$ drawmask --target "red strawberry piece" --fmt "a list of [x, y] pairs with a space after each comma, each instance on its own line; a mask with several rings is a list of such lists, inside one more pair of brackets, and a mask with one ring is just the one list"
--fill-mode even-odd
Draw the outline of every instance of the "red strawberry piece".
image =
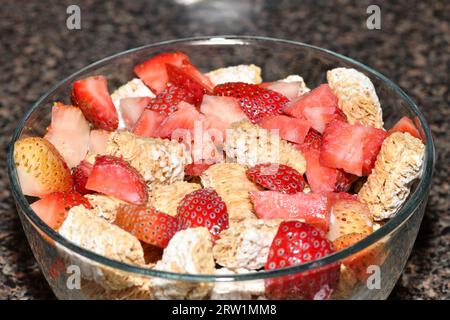
[[296, 170], [286, 165], [280, 164], [268, 163], [266, 164], [260, 164], [250, 168], [246, 172], [247, 177], [254, 182], [270, 190], [277, 191], [288, 194], [293, 194], [304, 190], [305, 182], [302, 175]]
[[119, 121], [117, 112], [115, 108], [108, 90], [106, 77], [102, 76], [93, 76], [80, 80], [74, 82], [71, 95], [72, 103], [81, 109], [86, 119], [90, 122], [97, 128], [109, 131], [113, 131], [117, 129]]
[[138, 171], [123, 159], [113, 156], [97, 156], [91, 173], [86, 184], [86, 189], [92, 190], [101, 193], [112, 196], [124, 201], [135, 204], [145, 204], [148, 199], [147, 187], [143, 178]]
[[105, 130], [98, 129], [96, 130], [91, 130], [89, 140], [89, 147], [88, 149], [90, 154], [106, 154], [107, 143], [108, 141], [110, 132]]
[[345, 117], [338, 107], [338, 100], [331, 89], [327, 84], [323, 84], [309, 92], [290, 102], [283, 111], [287, 114], [297, 118], [305, 118], [310, 121], [313, 128], [321, 133], [324, 131], [326, 124], [335, 119], [345, 119]]
[[169, 64], [166, 65], [169, 83], [177, 87], [184, 89], [192, 95], [192, 103], [196, 105], [201, 103], [205, 90], [200, 83], [199, 83], [182, 69], [178, 67]]
[[92, 193], [94, 192], [85, 188], [88, 178], [90, 175], [92, 171], [93, 165], [90, 163], [86, 161], [81, 161], [72, 171], [73, 187], [75, 191], [83, 195]]
[[123, 205], [118, 208], [116, 218], [114, 223], [121, 228], [130, 233], [143, 242], [162, 248], [166, 247], [173, 236], [179, 229], [177, 219], [167, 214], [161, 212], [151, 207], [131, 205]]
[[401, 132], [408, 133], [414, 137], [421, 139], [419, 132], [414, 123], [411, 119], [406, 116], [403, 116], [388, 132], [389, 135], [395, 132]]
[[205, 189], [200, 189], [186, 195], [181, 201], [177, 209], [177, 217], [181, 231], [182, 230], [195, 227], [206, 227], [210, 232], [214, 239], [218, 238], [221, 231], [228, 228], [228, 217], [226, 205], [214, 189], [209, 188]]
[[178, 105], [183, 101], [190, 103], [195, 103], [195, 99], [193, 98], [192, 94], [187, 91], [183, 88], [175, 86], [168, 86], [164, 91], [157, 95], [155, 98], [151, 99], [148, 105], [148, 109], [161, 113], [168, 115], [178, 110]]
[[52, 108], [51, 124], [44, 138], [51, 142], [57, 149], [63, 157], [69, 168], [75, 167], [87, 154], [90, 134], [90, 127], [88, 122], [85, 118], [80, 108], [73, 106], [67, 106], [60, 103], [55, 103]]
[[262, 127], [266, 129], [279, 129], [279, 136], [283, 139], [295, 143], [302, 143], [304, 140], [311, 126], [308, 120], [303, 120], [283, 115], [278, 115], [274, 116], [270, 116], [262, 118], [258, 124]]
[[345, 192], [328, 192], [327, 195], [333, 205], [336, 201], [343, 200], [357, 200], [357, 196], [356, 194], [352, 194]]
[[186, 176], [201, 176], [205, 170], [206, 171], [211, 165], [212, 167], [212, 164], [205, 163], [201, 162], [203, 163], [193, 163], [189, 164], [184, 167], [184, 172]]
[[123, 98], [120, 100], [120, 104], [119, 108], [125, 124], [126, 128], [130, 130], [132, 129], [144, 110], [148, 105], [151, 100], [151, 97], [130, 97], [128, 98]]
[[198, 126], [199, 129], [207, 127], [207, 123], [205, 117], [198, 112], [193, 106], [187, 107], [187, 106], [171, 114], [162, 122], [158, 132], [159, 137], [164, 138], [168, 138], [175, 139], [176, 137], [181, 138], [186, 142], [190, 143], [191, 140], [186, 141], [188, 134], [193, 140], [195, 126]]
[[342, 121], [336, 120], [328, 124], [323, 135], [323, 141], [320, 154], [320, 161], [322, 165], [334, 168], [340, 168], [349, 173], [359, 176], [368, 175], [371, 171], [382, 143], [388, 134], [383, 130], [370, 127], [366, 127], [359, 124], [352, 125]]
[[212, 94], [214, 89], [214, 85], [210, 79], [204, 74], [199, 71], [189, 60], [184, 60], [182, 64], [182, 69], [189, 75], [199, 83], [202, 85], [206, 93], [211, 94]]
[[[292, 266], [320, 259], [334, 252], [332, 244], [326, 239], [324, 233], [320, 230], [309, 225], [298, 221], [286, 221], [281, 223], [270, 247], [268, 258], [264, 270], [273, 270]], [[301, 273], [295, 273], [291, 275], [267, 279], [265, 283], [265, 294], [268, 299], [290, 299], [294, 300], [329, 299], [337, 284], [339, 277], [339, 263], [334, 263], [325, 266]]]
[[161, 93], [167, 85], [168, 81], [168, 77], [167, 73], [166, 64], [174, 65], [180, 68], [183, 64], [183, 61], [188, 60], [188, 56], [183, 53], [179, 52], [168, 52], [166, 53], [162, 53], [155, 56], [134, 67], [134, 72], [151, 90], [157, 94]]
[[298, 145], [298, 149], [304, 152], [309, 149], [311, 149], [320, 150], [322, 143], [322, 135], [317, 131], [312, 128], [308, 131], [308, 132], [302, 144]]
[[91, 208], [89, 201], [80, 194], [74, 191], [69, 191], [65, 192], [57, 192], [49, 194], [43, 197], [39, 200], [31, 204], [31, 207], [36, 214], [50, 227], [55, 230], [59, 229], [65, 220], [70, 209], [75, 206], [82, 205], [87, 208]]
[[281, 94], [290, 100], [293, 100], [300, 96], [300, 87], [299, 82], [292, 82], [276, 81], [274, 82], [268, 82], [262, 83], [258, 86], [260, 86], [263, 88], [271, 90], [277, 92]]
[[221, 84], [215, 87], [214, 90], [215, 95], [222, 96], [231, 96], [239, 99], [240, 106], [252, 123], [257, 123], [263, 118], [267, 116], [281, 114], [283, 108], [285, 108], [289, 100], [282, 95], [274, 91], [263, 88], [257, 85], [238, 82], [228, 83]]
[[145, 109], [137, 121], [133, 128], [133, 133], [139, 136], [146, 137], [158, 137], [158, 130], [160, 125], [166, 117], [166, 115], [157, 112], [149, 109]]
[[298, 219], [315, 226], [325, 231], [328, 230], [331, 206], [331, 202], [326, 194], [307, 193], [285, 194], [274, 191], [255, 191], [250, 193], [250, 198], [253, 204], [257, 217], [263, 219]]

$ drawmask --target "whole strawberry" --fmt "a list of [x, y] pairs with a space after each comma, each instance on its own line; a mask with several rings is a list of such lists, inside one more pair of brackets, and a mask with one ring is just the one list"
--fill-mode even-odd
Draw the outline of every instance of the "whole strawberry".
[[246, 172], [247, 177], [254, 182], [270, 190], [277, 191], [283, 193], [292, 194], [300, 192], [304, 189], [306, 183], [305, 182], [302, 175], [296, 170], [286, 165], [270, 163], [256, 165], [248, 169]]
[[229, 223], [226, 204], [222, 200], [215, 190], [209, 188], [205, 189], [200, 189], [186, 195], [181, 201], [177, 210], [177, 217], [179, 224], [181, 230], [189, 228], [198, 227], [202, 226], [208, 228], [214, 239], [217, 239], [220, 232], [228, 227]]
[[[333, 249], [332, 245], [325, 237], [322, 231], [304, 223], [297, 221], [286, 221], [281, 223], [271, 245], [267, 262], [265, 266], [265, 270], [272, 270], [296, 265], [316, 260], [333, 253]], [[265, 285], [265, 294], [268, 299], [290, 299], [297, 300], [328, 299], [333, 291], [337, 284], [339, 273], [339, 264], [336, 263], [301, 273], [293, 274], [276, 278], [267, 279]]]

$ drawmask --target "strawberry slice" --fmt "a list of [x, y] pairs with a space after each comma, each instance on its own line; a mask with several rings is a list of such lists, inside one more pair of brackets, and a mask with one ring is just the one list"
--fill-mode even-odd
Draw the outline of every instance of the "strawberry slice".
[[198, 112], [193, 106], [185, 107], [171, 114], [162, 122], [158, 133], [160, 138], [174, 138], [175, 135], [180, 135], [185, 139], [187, 138], [186, 135], [190, 135], [191, 139], [193, 138], [194, 134], [193, 132], [196, 125], [200, 128], [207, 128], [207, 123], [205, 117]]
[[182, 63], [182, 69], [189, 75], [199, 83], [202, 85], [206, 93], [211, 94], [213, 93], [214, 89], [214, 85], [210, 79], [206, 75], [202, 73], [188, 60], [184, 60]]
[[262, 118], [258, 124], [262, 127], [266, 129], [279, 129], [279, 136], [283, 139], [295, 143], [302, 143], [304, 140], [311, 126], [310, 122], [306, 120], [294, 118], [288, 116], [282, 115], [278, 115], [274, 116], [270, 116]]
[[231, 96], [239, 99], [240, 106], [252, 123], [258, 123], [263, 118], [267, 116], [281, 114], [283, 108], [285, 108], [289, 100], [284, 96], [274, 91], [263, 88], [257, 85], [240, 82], [231, 82], [229, 83], [219, 84], [214, 89], [214, 94], [218, 96]]
[[73, 188], [74, 190], [79, 193], [83, 195], [93, 193], [93, 191], [89, 190], [86, 189], [86, 185], [88, 178], [90, 175], [92, 171], [93, 165], [90, 163], [86, 161], [82, 161], [72, 170]]
[[290, 194], [284, 194], [274, 191], [255, 191], [250, 193], [250, 198], [253, 204], [257, 217], [263, 219], [298, 219], [315, 226], [325, 231], [329, 230], [328, 229], [331, 206], [331, 202], [326, 195], [312, 193], [306, 194], [302, 193]]
[[168, 78], [169, 83], [177, 87], [184, 89], [191, 94], [192, 98], [191, 104], [192, 103], [196, 105], [201, 103], [203, 96], [206, 91], [200, 83], [199, 83], [182, 69], [173, 65], [167, 64], [166, 66]]
[[90, 154], [106, 154], [107, 144], [109, 137], [110, 132], [105, 130], [97, 129], [95, 130], [91, 130], [89, 140], [89, 145], [88, 149]]
[[72, 103], [81, 109], [86, 119], [93, 124], [97, 128], [112, 131], [117, 130], [119, 121], [117, 110], [115, 108], [108, 90], [106, 77], [102, 76], [93, 76], [80, 80], [74, 82], [71, 95]]
[[44, 138], [51, 142], [58, 150], [63, 157], [70, 169], [75, 166], [87, 155], [90, 133], [90, 127], [88, 122], [85, 118], [80, 108], [72, 106], [67, 106], [60, 103], [55, 103], [52, 108], [51, 119], [51, 124]]
[[290, 100], [293, 100], [300, 96], [300, 87], [299, 82], [298, 82], [273, 81], [275, 82], [265, 82], [258, 85], [262, 87], [263, 88], [268, 89], [277, 92], [281, 94]]
[[[316, 260], [326, 256], [334, 252], [332, 244], [326, 239], [322, 231], [304, 223], [297, 221], [286, 221], [281, 223], [270, 247], [268, 258], [264, 270], [271, 270], [288, 267]], [[329, 299], [332, 293], [337, 286], [340, 266], [337, 262], [329, 265], [298, 274], [267, 279], [265, 282], [265, 296], [269, 299], [273, 299], [318, 300]]]
[[142, 63], [135, 66], [133, 70], [136, 75], [154, 92], [159, 95], [166, 87], [168, 82], [168, 76], [167, 72], [166, 65], [167, 64], [173, 65], [178, 67], [182, 67], [183, 61], [188, 60], [188, 56], [183, 53], [179, 52], [168, 52], [159, 54], [147, 60]]
[[119, 109], [124, 121], [126, 128], [130, 130], [132, 129], [143, 112], [150, 102], [152, 98], [148, 97], [131, 97], [127, 98], [121, 98], [120, 103]]
[[388, 132], [389, 135], [395, 132], [401, 132], [408, 133], [414, 137], [420, 139], [421, 139], [420, 133], [419, 132], [414, 123], [411, 119], [406, 116], [403, 116]]
[[131, 205], [122, 205], [118, 208], [115, 222], [115, 224], [126, 231], [132, 234], [142, 242], [162, 248], [166, 247], [173, 236], [179, 229], [177, 219], [167, 214], [161, 212], [151, 207]]
[[97, 156], [91, 173], [86, 184], [86, 189], [92, 190], [101, 193], [112, 196], [124, 201], [135, 204], [145, 204], [148, 199], [147, 187], [143, 178], [136, 169], [132, 167], [129, 163], [122, 159], [114, 156]]
[[82, 205], [89, 209], [91, 206], [88, 200], [78, 193], [74, 191], [69, 191], [65, 192], [57, 192], [49, 194], [45, 196], [41, 199], [31, 204], [30, 206], [37, 215], [50, 227], [55, 230], [59, 229], [65, 220], [70, 209], [75, 206]]
[[193, 163], [189, 164], [184, 167], [184, 172], [186, 176], [190, 176], [194, 177], [201, 176], [205, 170], [206, 171], [211, 165], [212, 167], [212, 164], [205, 163], [201, 162], [202, 163]]
[[246, 172], [247, 177], [254, 182], [270, 190], [277, 191], [288, 194], [292, 194], [300, 192], [304, 189], [306, 183], [305, 182], [302, 175], [296, 170], [286, 165], [280, 164], [269, 163], [265, 164], [260, 164], [250, 168]]
[[197, 227], [207, 227], [214, 239], [218, 238], [221, 231], [228, 228], [229, 223], [226, 205], [214, 189], [208, 188], [206, 189], [200, 189], [186, 195], [181, 201], [177, 209], [177, 217], [180, 229], [181, 230]]
[[371, 171], [382, 143], [388, 134], [383, 130], [370, 127], [366, 127], [359, 124], [352, 125], [342, 121], [336, 120], [328, 124], [323, 135], [323, 141], [320, 154], [320, 161], [322, 165], [333, 168], [340, 168], [349, 173], [359, 176], [368, 175]]
[[132, 131], [136, 135], [144, 137], [158, 137], [158, 131], [159, 127], [163, 121], [166, 117], [166, 115], [157, 112], [149, 109], [145, 109], [137, 121]]
[[318, 87], [294, 100], [289, 103], [283, 111], [287, 114], [297, 118], [304, 118], [310, 121], [313, 128], [323, 134], [326, 124], [335, 119], [340, 119], [345, 121], [345, 117], [338, 107], [338, 100], [337, 98], [331, 89], [327, 84], [323, 84]]
[[308, 132], [302, 144], [298, 145], [297, 147], [300, 151], [304, 152], [310, 149], [320, 150], [322, 143], [322, 135], [317, 131], [312, 128], [308, 131]]
[[147, 108], [154, 111], [168, 115], [174, 112], [178, 109], [179, 104], [184, 101], [191, 104], [196, 102], [191, 93], [182, 88], [175, 86], [168, 86], [164, 91], [159, 94], [154, 98], [150, 100]]

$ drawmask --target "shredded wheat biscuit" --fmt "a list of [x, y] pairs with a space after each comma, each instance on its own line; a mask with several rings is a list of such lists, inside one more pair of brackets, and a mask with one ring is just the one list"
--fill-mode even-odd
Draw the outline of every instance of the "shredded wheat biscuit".
[[184, 196], [196, 190], [201, 189], [201, 185], [196, 183], [191, 183], [184, 181], [177, 181], [172, 184], [166, 185], [155, 185], [151, 193], [152, 195], [152, 205], [158, 210], [173, 216], [177, 216], [177, 209], [180, 202]]
[[94, 212], [98, 216], [102, 218], [111, 223], [113, 223], [115, 220], [118, 207], [123, 204], [127, 204], [127, 203], [111, 196], [104, 195], [100, 194], [88, 194], [83, 197], [87, 198], [92, 206], [91, 212]]
[[[218, 282], [220, 281], [215, 282], [211, 293], [210, 300], [241, 300], [260, 299], [264, 299], [265, 284], [263, 279], [256, 280], [252, 280], [237, 282]], [[215, 275], [229, 275], [246, 274], [252, 272], [252, 271], [242, 268], [234, 270], [225, 268], [216, 269]]]
[[218, 69], [211, 71], [206, 74], [213, 83], [215, 85], [221, 84], [229, 82], [243, 82], [253, 84], [258, 84], [262, 82], [261, 73], [261, 68], [255, 65], [251, 64], [252, 65], [244, 65], [232, 66]]

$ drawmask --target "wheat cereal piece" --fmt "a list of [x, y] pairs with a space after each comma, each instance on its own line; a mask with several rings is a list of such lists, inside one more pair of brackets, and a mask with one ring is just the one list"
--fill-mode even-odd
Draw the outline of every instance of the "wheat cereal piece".
[[281, 139], [274, 131], [261, 128], [253, 124], [247, 119], [238, 122], [232, 124], [231, 129], [227, 129], [227, 136], [225, 144], [225, 150], [227, 158], [233, 161], [250, 167], [262, 163], [278, 163], [290, 166], [304, 175], [306, 168], [306, 162], [303, 154], [289, 143]]
[[351, 299], [358, 283], [356, 276], [352, 270], [348, 268], [342, 263], [340, 266], [340, 273], [338, 283], [336, 288], [332, 294], [331, 299], [336, 300], [342, 300]]
[[[80, 205], [70, 209], [67, 217], [59, 231], [61, 235], [70, 241], [83, 248], [108, 258], [133, 265], [142, 266], [145, 264], [142, 246], [137, 238], [116, 226], [97, 216], [85, 207]], [[74, 253], [63, 247], [59, 246], [58, 248], [69, 263], [79, 266], [83, 277], [88, 280], [92, 280], [96, 282], [104, 288], [110, 290], [119, 290], [141, 284], [142, 279], [131, 274], [101, 265], [79, 255]]]
[[306, 85], [305, 81], [304, 80], [301, 76], [297, 75], [290, 75], [285, 78], [278, 81], [289, 83], [293, 83], [294, 82], [299, 84], [299, 88], [298, 95], [302, 95], [310, 91], [310, 90]]
[[366, 182], [359, 191], [358, 196], [359, 200], [367, 204], [373, 219], [379, 221], [393, 217], [409, 195], [411, 183], [420, 176], [424, 157], [425, 147], [421, 140], [414, 137], [407, 133], [396, 132], [386, 138], [382, 145], [373, 169]]
[[220, 233], [220, 237], [216, 242], [213, 248], [213, 252], [216, 263], [224, 267], [234, 269], [240, 268], [251, 269], [260, 269], [265, 265], [269, 252], [270, 246], [281, 222], [282, 221], [277, 219], [271, 220], [254, 219], [250, 220], [246, 220], [238, 224], [235, 224]]
[[261, 68], [255, 65], [251, 64], [252, 65], [244, 65], [232, 66], [218, 69], [211, 71], [206, 74], [213, 83], [215, 85], [221, 84], [229, 82], [241, 82], [253, 84], [258, 84], [262, 82], [261, 73]]
[[[199, 228], [192, 228], [180, 231], [175, 234], [164, 251], [162, 259], [158, 261], [154, 269], [168, 272], [172, 272], [188, 274], [213, 274], [215, 270], [215, 265], [212, 250], [212, 241], [208, 229], [201, 227]], [[170, 280], [156, 277], [151, 279], [155, 299], [202, 299], [208, 296], [212, 288], [212, 283], [206, 282], [194, 282]]]
[[238, 223], [243, 220], [248, 219], [256, 219], [252, 203], [249, 197], [249, 192], [254, 191], [258, 191], [260, 188], [246, 177], [246, 168], [240, 164], [232, 163], [218, 163], [208, 168], [201, 176], [201, 183], [206, 188], [213, 188], [226, 204], [230, 223]]
[[347, 117], [349, 123], [353, 124], [357, 123], [378, 128], [383, 128], [382, 110], [374, 86], [369, 78], [362, 73], [352, 68], [336, 68], [327, 72], [327, 79], [330, 87], [337, 96], [339, 101], [338, 105]]
[[184, 145], [177, 142], [164, 139], [139, 137], [128, 131], [116, 131], [111, 134], [108, 141], [107, 154], [121, 157], [135, 167], [145, 180], [150, 190], [153, 184], [170, 184], [174, 182], [183, 180], [184, 176], [184, 166], [192, 162], [191, 156], [186, 150]]
[[127, 204], [127, 203], [118, 199], [114, 197], [100, 194], [88, 194], [83, 197], [87, 198], [92, 206], [91, 212], [100, 217], [111, 223], [113, 223], [115, 220], [118, 207], [123, 204]]
[[192, 183], [184, 181], [177, 181], [172, 184], [166, 185], [155, 185], [151, 193], [152, 195], [152, 205], [158, 210], [173, 216], [177, 215], [177, 209], [180, 202], [184, 196], [196, 190], [201, 189], [201, 185], [197, 183]]
[[[236, 282], [224, 282], [216, 281], [212, 290], [210, 297], [211, 300], [240, 300], [261, 299], [265, 299], [264, 295], [265, 287], [263, 278], [258, 280], [251, 280]], [[251, 271], [243, 268], [233, 270], [226, 268], [221, 268], [215, 270], [215, 275], [230, 275], [230, 276], [242, 274], [247, 274], [255, 271]]]

